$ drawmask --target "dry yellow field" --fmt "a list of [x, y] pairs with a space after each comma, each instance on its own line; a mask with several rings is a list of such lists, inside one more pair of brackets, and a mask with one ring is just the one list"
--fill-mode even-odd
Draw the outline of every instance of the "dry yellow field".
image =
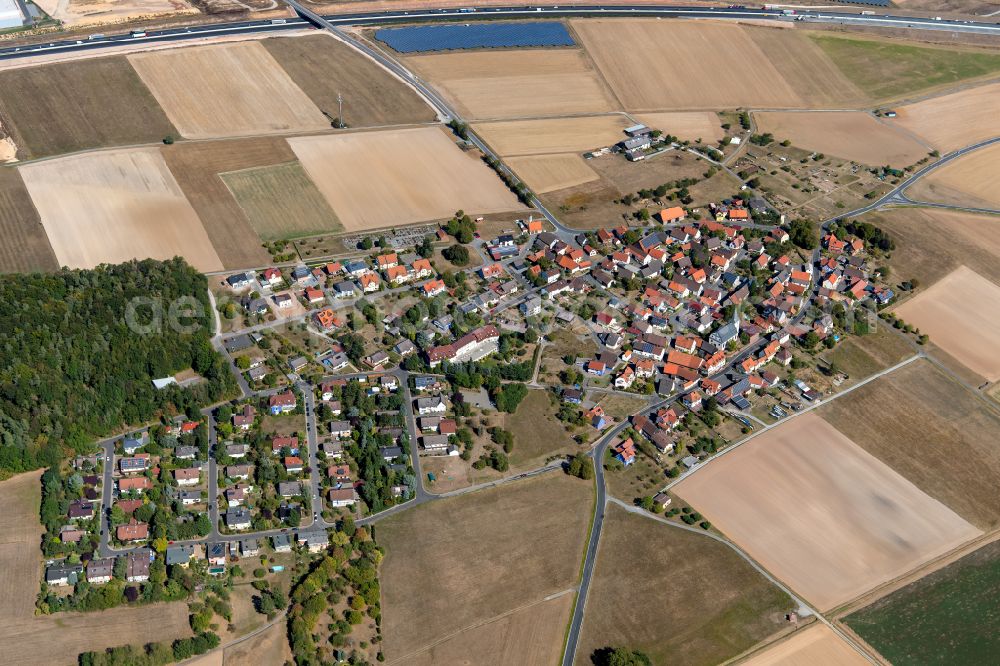
[[984, 208], [1000, 208], [1000, 180], [997, 176], [1000, 172], [1000, 144], [994, 144], [962, 157], [941, 167], [919, 181], [906, 192], [910, 197], [920, 200]]
[[132, 19], [156, 16], [180, 16], [188, 14], [199, 14], [198, 10], [183, 0], [38, 0], [37, 4], [51, 17], [60, 21], [67, 27], [114, 23], [119, 23]]
[[834, 99], [862, 99], [862, 95], [815, 45], [796, 31], [700, 21], [642, 19], [632, 20], [587, 20], [572, 21], [572, 26], [608, 83], [628, 111], [676, 110], [741, 107], [763, 107], [794, 108], [827, 105]]
[[911, 165], [927, 155], [930, 150], [905, 133], [883, 123], [867, 112], [757, 112], [754, 116], [761, 131], [772, 133], [778, 141], [788, 139], [795, 146], [871, 165], [891, 165], [900, 168]]
[[270, 53], [258, 42], [237, 42], [217, 45], [158, 51], [129, 55], [128, 59], [156, 98], [177, 130], [186, 138], [210, 138], [296, 131], [330, 129], [330, 123], [302, 90], [298, 88]]
[[942, 554], [979, 535], [980, 531], [858, 446], [817, 415], [810, 412], [764, 434], [726, 456], [712, 462], [674, 487], [677, 493], [768, 570], [823, 611], [835, 607]]
[[439, 664], [462, 664], [482, 666], [505, 666], [511, 664], [526, 666], [548, 666], [560, 661], [562, 644], [555, 638], [562, 634], [569, 619], [575, 597], [570, 593], [520, 609], [467, 630], [456, 636], [446, 639], [420, 652], [398, 660], [389, 660], [387, 664], [404, 664], [408, 666], [433, 666]]
[[598, 174], [591, 169], [581, 155], [573, 153], [525, 156], [506, 159], [507, 164], [537, 193], [545, 193], [600, 179]]
[[555, 116], [578, 113], [598, 113], [616, 110], [619, 106], [600, 79], [599, 75], [581, 52], [576, 50], [533, 50], [487, 51], [423, 55], [406, 58], [406, 64], [432, 84], [455, 106], [462, 116], [472, 119]]
[[815, 623], [796, 632], [789, 637], [744, 661], [740, 662], [742, 666], [863, 666], [870, 663], [825, 625], [819, 623]]
[[660, 130], [667, 134], [671, 134], [683, 140], [692, 140], [701, 139], [706, 143], [716, 142], [725, 135], [719, 118], [716, 113], [707, 111], [694, 111], [692, 112], [669, 112], [653, 113], [638, 115], [636, 119], [651, 128]]
[[922, 101], [897, 108], [896, 122], [925, 139], [944, 154], [997, 135], [996, 109], [1000, 106], [1000, 83], [993, 83]]
[[90, 268], [102, 263], [119, 263], [136, 258], [166, 259], [179, 255], [201, 271], [221, 271], [222, 265], [199, 218], [170, 172], [158, 148], [140, 148], [84, 154], [25, 165], [20, 170], [26, 186], [34, 202], [59, 264], [73, 268]]
[[583, 152], [609, 146], [628, 137], [621, 131], [632, 124], [623, 114], [572, 118], [505, 121], [476, 124], [474, 129], [495, 151], [504, 156], [537, 155], [555, 153]]
[[961, 266], [894, 310], [897, 315], [930, 336], [932, 342], [972, 370], [992, 382], [1000, 378], [1000, 287], [965, 266]]
[[384, 227], [449, 217], [459, 208], [473, 214], [482, 214], [519, 210], [524, 208], [493, 172], [478, 157], [462, 152], [444, 131], [435, 126], [411, 129], [291, 138], [289, 143], [308, 174], [327, 200], [346, 230], [352, 231]]

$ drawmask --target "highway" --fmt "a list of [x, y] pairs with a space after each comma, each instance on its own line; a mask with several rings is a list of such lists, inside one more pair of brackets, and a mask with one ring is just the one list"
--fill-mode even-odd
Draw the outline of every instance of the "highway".
[[681, 18], [747, 19], [813, 22], [854, 26], [870, 26], [960, 32], [1000, 36], [1000, 24], [982, 21], [942, 20], [881, 14], [862, 15], [858, 13], [797, 9], [794, 15], [783, 14], [781, 10], [680, 7], [667, 5], [581, 6], [536, 5], [480, 8], [470, 12], [456, 8], [338, 14], [322, 17], [295, 1], [289, 3], [305, 18], [246, 21], [114, 34], [94, 34], [90, 38], [57, 40], [0, 49], [0, 60], [45, 54], [79, 52], [133, 44], [147, 44], [244, 34], [277, 33], [316, 26], [329, 27], [352, 25], [390, 25], [396, 23], [427, 22], [458, 19], [465, 21], [505, 18], [537, 18], [541, 15], [554, 17], [619, 16], [645, 16]]

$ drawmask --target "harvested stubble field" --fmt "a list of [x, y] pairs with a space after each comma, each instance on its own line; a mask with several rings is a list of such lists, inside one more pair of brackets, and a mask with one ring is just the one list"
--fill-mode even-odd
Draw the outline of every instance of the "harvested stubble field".
[[464, 153], [444, 131], [437, 127], [290, 138], [289, 144], [346, 229], [357, 231], [446, 218], [459, 209], [475, 214], [523, 210], [522, 206], [491, 169], [473, 153]]
[[962, 206], [1000, 209], [1000, 192], [997, 175], [1000, 171], [1000, 144], [993, 144], [946, 164], [919, 181], [906, 191], [909, 197], [919, 200], [944, 203]]
[[[386, 519], [376, 527], [377, 540], [388, 550], [380, 571], [385, 654], [389, 663], [414, 658], [429, 647], [448, 641], [448, 653], [466, 655], [479, 654], [483, 630], [479, 627], [576, 585], [593, 503], [593, 485], [554, 471], [547, 475], [424, 505]], [[546, 612], [546, 625], [536, 627], [532, 643], [561, 646], [569, 611], [567, 606], [562, 613]]]
[[900, 168], [911, 165], [927, 155], [930, 150], [905, 133], [877, 119], [868, 112], [760, 112], [753, 114], [761, 131], [772, 133], [779, 141], [787, 139], [800, 148], [819, 152], [870, 165], [892, 165]]
[[540, 155], [554, 153], [584, 152], [609, 146], [628, 137], [622, 131], [632, 124], [623, 114], [584, 117], [532, 120], [505, 121], [473, 125], [475, 130], [501, 156]]
[[463, 117], [477, 119], [553, 116], [582, 113], [605, 113], [620, 107], [582, 51], [567, 49], [543, 49], [536, 50], [486, 51], [424, 55], [405, 58], [405, 63], [424, 79], [432, 83], [456, 108]]
[[546, 666], [557, 663], [561, 656], [562, 643], [559, 639], [561, 629], [565, 626], [572, 610], [575, 597], [572, 592], [513, 611], [509, 614], [469, 629], [455, 637], [446, 639], [420, 652], [398, 661], [390, 660], [389, 664], [404, 663], [408, 666], [434, 666], [440, 664], [470, 664], [500, 666], [515, 664], [526, 666]]
[[198, 143], [185, 142], [163, 147], [162, 152], [167, 164], [193, 207], [204, 222], [205, 230], [226, 269], [235, 269], [263, 266], [270, 262], [270, 255], [261, 247], [261, 243], [247, 217], [219, 174], [251, 168], [271, 166], [295, 160], [295, 155], [283, 138], [253, 138], [227, 141], [217, 141]]
[[564, 153], [560, 154], [538, 155], [509, 158], [504, 161], [537, 193], [544, 193], [562, 189], [597, 180], [599, 176], [591, 169], [581, 155], [574, 153]]
[[750, 658], [741, 662], [741, 666], [863, 666], [870, 663], [828, 627], [818, 622], [796, 632], [786, 639], [755, 654]]
[[682, 140], [694, 141], [700, 138], [705, 144], [715, 142], [723, 138], [724, 134], [719, 117], [715, 112], [703, 111], [693, 111], [691, 112], [671, 112], [653, 113], [638, 115], [636, 119], [652, 128], [676, 136]]
[[300, 237], [344, 230], [327, 202], [297, 161], [275, 166], [260, 167], [222, 174], [222, 178], [245, 213], [250, 224], [262, 240], [269, 240]]
[[808, 37], [798, 31], [701, 21], [638, 19], [610, 20], [576, 20], [571, 24], [599, 69], [627, 110], [642, 111], [748, 107], [808, 108], [833, 104], [862, 103], [865, 97], [832, 63]]
[[94, 148], [159, 141], [176, 130], [143, 82], [124, 57], [110, 57], [0, 71], [0, 122], [11, 134], [18, 148], [18, 157], [23, 160]]
[[33, 472], [13, 477], [0, 483], [0, 501], [6, 509], [0, 516], [0, 573], [0, 586], [5, 592], [5, 599], [0, 610], [0, 644], [4, 649], [4, 662], [21, 666], [76, 665], [78, 653], [129, 643], [142, 644], [153, 641], [167, 641], [190, 636], [186, 603], [178, 603], [123, 607], [95, 613], [63, 613], [34, 617], [34, 606], [41, 574], [39, 546], [42, 531], [39, 522], [40, 472]]
[[329, 129], [330, 123], [259, 42], [238, 42], [133, 54], [127, 57], [183, 136], [195, 139]]
[[881, 599], [869, 607], [847, 617], [845, 623], [893, 664], [981, 664], [994, 663], [1000, 650], [1000, 622], [996, 601], [1000, 592], [1000, 542], [994, 541], [944, 568], [934, 572]]
[[895, 314], [931, 337], [931, 341], [974, 372], [992, 382], [1000, 378], [1000, 315], [1000, 286], [962, 265], [945, 277], [894, 309]]
[[863, 218], [891, 233], [897, 248], [892, 254], [891, 265], [894, 277], [899, 280], [918, 279], [922, 286], [928, 286], [964, 265], [996, 284], [1000, 284], [1000, 217], [944, 210], [907, 208], [899, 210], [890, 210], [868, 215]]
[[3, 239], [0, 249], [0, 272], [23, 272], [55, 270], [59, 268], [59, 263], [50, 245], [44, 228], [19, 172], [13, 168], [0, 168], [0, 235]]
[[869, 453], [893, 468], [912, 483], [971, 523], [983, 529], [991, 529], [1000, 525], [1000, 498], [996, 491], [1000, 481], [1000, 415], [975, 395], [949, 378], [927, 361], [910, 364], [824, 406], [819, 411], [821, 417]]
[[156, 147], [83, 154], [25, 165], [20, 170], [60, 264], [74, 268], [90, 268], [102, 263], [118, 263], [137, 258], [166, 259], [181, 255], [192, 265], [202, 271], [222, 270], [222, 265], [197, 214], [176, 182]]
[[1000, 105], [1000, 83], [993, 83], [917, 102], [897, 108], [896, 122], [925, 139], [944, 154], [992, 137], [996, 135], [996, 110]]
[[433, 121], [435, 113], [410, 87], [368, 58], [328, 34], [324, 33], [291, 38], [273, 38], [262, 41], [264, 47], [319, 109], [336, 116], [338, 107], [337, 94], [343, 95], [344, 121], [350, 127], [393, 125]]
[[793, 609], [793, 601], [725, 545], [709, 538], [656, 522], [613, 505], [608, 507], [576, 660], [577, 665], [590, 664], [593, 651], [608, 646], [628, 645], [647, 654], [654, 664], [718, 664], [730, 659], [782, 628], [783, 614]]
[[833, 608], [946, 552], [980, 534], [979, 530], [857, 445], [817, 415], [810, 412], [765, 433], [718, 460], [713, 461], [675, 487], [677, 493], [768, 570], [822, 610]]

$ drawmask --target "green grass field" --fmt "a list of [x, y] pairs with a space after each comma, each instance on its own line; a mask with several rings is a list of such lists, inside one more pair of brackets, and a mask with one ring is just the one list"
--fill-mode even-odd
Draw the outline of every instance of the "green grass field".
[[251, 225], [262, 240], [288, 239], [344, 230], [331, 207], [298, 162], [255, 168], [222, 174], [222, 178], [244, 211]]
[[853, 83], [877, 100], [898, 98], [920, 91], [994, 73], [1000, 71], [1000, 54], [971, 50], [952, 50], [941, 48], [917, 46], [895, 42], [824, 35], [811, 35], [813, 39]]
[[1000, 650], [1000, 606], [996, 603], [1000, 596], [1000, 543], [993, 542], [945, 568], [909, 585], [845, 619], [846, 623], [892, 663], [898, 666], [909, 664], [980, 664], [995, 663]]

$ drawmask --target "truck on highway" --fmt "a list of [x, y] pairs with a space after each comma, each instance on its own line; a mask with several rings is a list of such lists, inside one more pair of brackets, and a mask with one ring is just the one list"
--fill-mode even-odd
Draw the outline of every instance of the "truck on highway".
[[105, 34], [99, 33], [95, 33], [97, 34], [93, 34], [89, 35], [88, 40], [91, 41], [103, 40], [107, 38], [106, 37]]
[[147, 37], [147, 32], [143, 30], [133, 30], [129, 35], [133, 38]]
[[288, 20], [284, 19], [271, 19], [270, 23], [273, 25], [279, 25], [286, 24]]

